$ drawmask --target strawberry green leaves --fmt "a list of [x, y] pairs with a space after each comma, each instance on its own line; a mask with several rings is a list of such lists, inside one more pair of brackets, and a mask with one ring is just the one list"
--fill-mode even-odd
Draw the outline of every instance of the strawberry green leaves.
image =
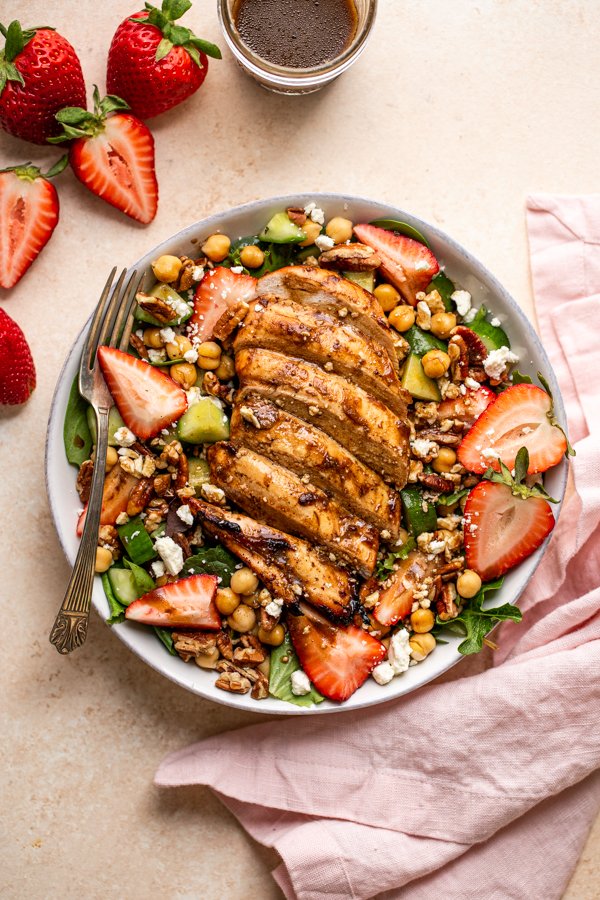
[[159, 29], [163, 36], [156, 50], [155, 59], [157, 63], [167, 56], [174, 46], [180, 46], [184, 48], [197, 66], [203, 68], [200, 51], [210, 57], [220, 59], [221, 51], [215, 44], [195, 36], [191, 30], [183, 26], [175, 24], [176, 20], [180, 18], [191, 8], [192, 4], [189, 0], [164, 0], [160, 9], [146, 2], [145, 8], [149, 14], [143, 18], [131, 17], [130, 21], [141, 24], [150, 23]]
[[559, 502], [548, 494], [540, 482], [526, 483], [529, 464], [529, 453], [526, 447], [521, 447], [516, 456], [514, 466], [514, 476], [503, 462], [499, 460], [500, 471], [499, 473], [490, 468], [485, 471], [483, 478], [496, 483], [504, 484], [510, 488], [513, 495], [525, 499], [532, 497], [539, 497], [553, 503]]
[[55, 117], [63, 128], [63, 132], [57, 136], [49, 138], [48, 141], [55, 144], [79, 138], [93, 137], [100, 133], [104, 130], [104, 121], [111, 113], [129, 109], [129, 105], [122, 98], [110, 94], [101, 99], [97, 85], [95, 85], [93, 94], [94, 106], [94, 113], [79, 107], [65, 107], [58, 112]]

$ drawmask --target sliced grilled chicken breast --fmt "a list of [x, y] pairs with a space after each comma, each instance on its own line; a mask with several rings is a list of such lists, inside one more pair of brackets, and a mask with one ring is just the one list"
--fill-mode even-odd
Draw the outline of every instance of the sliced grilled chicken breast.
[[273, 526], [305, 538], [321, 546], [364, 576], [371, 575], [375, 565], [379, 541], [376, 530], [361, 519], [348, 513], [322, 491], [303, 483], [297, 475], [248, 449], [223, 442], [212, 446], [206, 451], [211, 473], [211, 481], [223, 490], [228, 498], [250, 515]]
[[188, 502], [192, 511], [200, 520], [205, 531], [220, 541], [251, 568], [274, 596], [280, 597], [288, 604], [294, 604], [302, 599], [338, 618], [349, 618], [353, 611], [356, 597], [356, 587], [347, 571], [324, 560], [313, 546], [305, 541], [260, 523], [246, 516], [221, 509], [192, 497]]
[[290, 301], [278, 301], [268, 293], [263, 298], [267, 305], [255, 304], [247, 315], [234, 342], [234, 352], [253, 347], [268, 349], [307, 360], [349, 379], [383, 402], [399, 416], [404, 417], [410, 397], [401, 386], [396, 371], [382, 343], [359, 331], [348, 318], [343, 319], [321, 311], [316, 307], [306, 307]]
[[316, 365], [267, 350], [247, 349], [237, 352], [236, 367], [241, 386], [236, 396], [236, 402], [242, 405], [249, 390], [272, 399], [285, 410], [298, 417], [312, 422], [336, 440], [368, 466], [400, 488], [405, 487], [408, 471], [409, 449], [409, 431], [407, 423], [382, 403], [360, 388], [342, 377], [321, 370]]
[[272, 295], [282, 300], [290, 300], [300, 304], [318, 308], [321, 312], [332, 313], [341, 318], [349, 317], [354, 326], [384, 346], [395, 369], [398, 370], [398, 360], [393, 336], [381, 307], [374, 295], [352, 282], [328, 270], [309, 266], [288, 266], [263, 276], [258, 282], [257, 287], [258, 296]]
[[248, 394], [233, 410], [230, 426], [230, 438], [232, 442], [245, 446], [289, 469], [301, 477], [310, 478], [310, 483], [335, 497], [342, 506], [382, 531], [387, 531], [392, 539], [397, 539], [400, 525], [400, 496], [374, 472], [324, 432], [284, 411], [267, 399], [257, 395]]

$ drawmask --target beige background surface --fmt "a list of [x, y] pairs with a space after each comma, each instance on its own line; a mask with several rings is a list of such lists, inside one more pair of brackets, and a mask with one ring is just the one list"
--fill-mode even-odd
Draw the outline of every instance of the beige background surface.
[[[321, 94], [297, 99], [267, 95], [241, 74], [230, 57], [211, 65], [207, 82], [195, 98], [153, 122], [161, 196], [158, 218], [148, 227], [138, 226], [89, 195], [67, 171], [60, 179], [61, 222], [48, 248], [12, 294], [0, 293], [1, 305], [20, 323], [29, 338], [38, 368], [38, 388], [26, 408], [0, 418], [1, 579], [4, 631], [2, 655], [2, 828], [0, 843], [1, 895], [10, 898], [188, 898], [250, 900], [279, 897], [268, 871], [275, 859], [248, 840], [231, 816], [203, 789], [157, 793], [150, 780], [163, 754], [209, 735], [257, 720], [198, 699], [162, 679], [126, 650], [94, 615], [86, 647], [70, 658], [60, 658], [46, 639], [69, 574], [50, 521], [45, 495], [43, 464], [45, 428], [52, 392], [65, 354], [93, 306], [111, 265], [128, 265], [150, 247], [187, 224], [224, 207], [271, 194], [313, 189], [360, 193], [393, 202], [441, 226], [482, 259], [531, 313], [523, 200], [529, 191], [576, 193], [598, 190], [600, 4], [595, 0], [384, 0], [369, 49], [351, 72]], [[53, 23], [77, 47], [88, 84], [104, 85], [105, 56], [115, 26], [135, 7], [126, 0], [24, 1], [17, 11], [24, 24]], [[565, 897], [569, 900], [595, 900], [600, 894], [600, 827], [596, 825]], [[205, 37], [220, 42], [215, 2], [198, 0], [184, 21]], [[59, 155], [3, 136], [0, 145], [2, 164], [53, 159]], [[17, 7], [3, 0], [1, 20], [16, 17]]]

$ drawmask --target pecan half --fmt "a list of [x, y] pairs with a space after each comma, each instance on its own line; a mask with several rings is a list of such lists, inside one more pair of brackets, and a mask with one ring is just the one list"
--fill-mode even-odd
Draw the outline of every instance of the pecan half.
[[186, 454], [182, 452], [179, 457], [177, 465], [177, 473], [174, 485], [176, 491], [185, 487], [188, 481], [189, 473], [189, 467]]
[[430, 440], [434, 441], [439, 444], [452, 447], [457, 446], [462, 442], [462, 434], [457, 434], [451, 431], [447, 431], [445, 432], [436, 428], [428, 428], [419, 432], [419, 438]]
[[458, 615], [458, 609], [455, 602], [456, 594], [456, 590], [455, 585], [451, 582], [443, 584], [436, 601], [436, 608], [439, 618], [445, 621], [454, 618]]
[[233, 405], [234, 389], [222, 383], [212, 371], [206, 371], [203, 378], [203, 386], [205, 391], [221, 400], [228, 405]]
[[304, 208], [298, 207], [291, 207], [286, 210], [288, 217], [296, 226], [300, 227], [304, 225], [307, 220], [307, 216]]
[[207, 655], [213, 652], [216, 646], [216, 635], [197, 631], [184, 633], [173, 632], [172, 635], [175, 649], [182, 659], [186, 662], [200, 654]]
[[417, 481], [431, 490], [443, 493], [452, 493], [455, 489], [455, 485], [450, 481], [437, 474], [420, 472], [417, 476]]
[[153, 481], [154, 491], [157, 496], [160, 497], [164, 496], [171, 486], [171, 478], [170, 474], [166, 473], [154, 477]]
[[225, 691], [243, 694], [247, 693], [251, 688], [251, 683], [249, 679], [236, 672], [223, 672], [215, 682], [215, 686], [220, 689]]
[[451, 361], [451, 368], [452, 380], [455, 382], [463, 382], [468, 375], [469, 369], [469, 354], [467, 346], [463, 338], [460, 334], [454, 334], [451, 338], [448, 345], [448, 351]]
[[146, 360], [150, 359], [149, 358], [148, 351], [142, 339], [141, 339], [134, 333], [130, 334], [129, 342], [130, 344], [142, 359]]
[[136, 300], [141, 308], [162, 323], [167, 324], [177, 318], [177, 313], [175, 309], [165, 301], [159, 298], [151, 296], [140, 291], [136, 296]]
[[252, 687], [251, 695], [253, 699], [258, 700], [267, 698], [269, 693], [268, 686], [268, 678], [261, 672], [256, 674], [260, 675]]
[[216, 637], [216, 644], [222, 656], [227, 660], [233, 660], [233, 649], [232, 640], [230, 636], [224, 632], [219, 632]]
[[93, 461], [89, 459], [84, 461], [81, 465], [77, 476], [76, 487], [80, 499], [83, 504], [88, 503], [90, 492], [94, 465]]
[[373, 271], [381, 265], [381, 260], [372, 248], [366, 245], [358, 243], [336, 245], [332, 248], [321, 253], [319, 257], [319, 264], [322, 268], [361, 272]]
[[188, 559], [192, 554], [189, 542], [184, 534], [180, 532], [177, 532], [172, 535], [172, 539], [181, 547], [183, 554], [184, 560]]
[[153, 495], [154, 491], [153, 478], [141, 478], [133, 489], [129, 497], [126, 510], [128, 516], [132, 517], [136, 516], [145, 509]]
[[213, 330], [212, 339], [223, 341], [227, 340], [233, 332], [243, 320], [249, 311], [249, 305], [245, 301], [239, 300], [224, 312], [217, 322]]
[[237, 647], [233, 654], [233, 661], [243, 666], [257, 666], [265, 660], [266, 656], [265, 650], [258, 638], [252, 635], [242, 635], [241, 646]]
[[279, 621], [279, 617], [272, 616], [268, 613], [264, 607], [260, 609], [260, 626], [264, 631], [269, 632], [277, 625]]
[[468, 349], [469, 361], [470, 365], [479, 365], [486, 359], [488, 352], [486, 347], [479, 335], [469, 328], [459, 324], [453, 331], [453, 335], [458, 335], [463, 339]]

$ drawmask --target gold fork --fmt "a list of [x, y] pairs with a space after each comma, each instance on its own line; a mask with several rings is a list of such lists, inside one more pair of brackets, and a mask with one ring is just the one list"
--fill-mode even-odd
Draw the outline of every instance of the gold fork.
[[78, 378], [79, 392], [91, 405], [96, 414], [97, 435], [92, 482], [83, 531], [77, 556], [63, 602], [48, 638], [61, 654], [67, 654], [84, 643], [87, 634], [95, 566], [95, 560], [101, 512], [106, 456], [108, 445], [108, 417], [113, 401], [101, 373], [97, 358], [97, 350], [102, 345], [126, 350], [129, 343], [133, 319], [132, 307], [142, 279], [135, 280], [137, 272], [133, 271], [123, 288], [128, 270], [123, 270], [114, 286], [115, 267], [108, 278], [95, 311], [82, 354]]

